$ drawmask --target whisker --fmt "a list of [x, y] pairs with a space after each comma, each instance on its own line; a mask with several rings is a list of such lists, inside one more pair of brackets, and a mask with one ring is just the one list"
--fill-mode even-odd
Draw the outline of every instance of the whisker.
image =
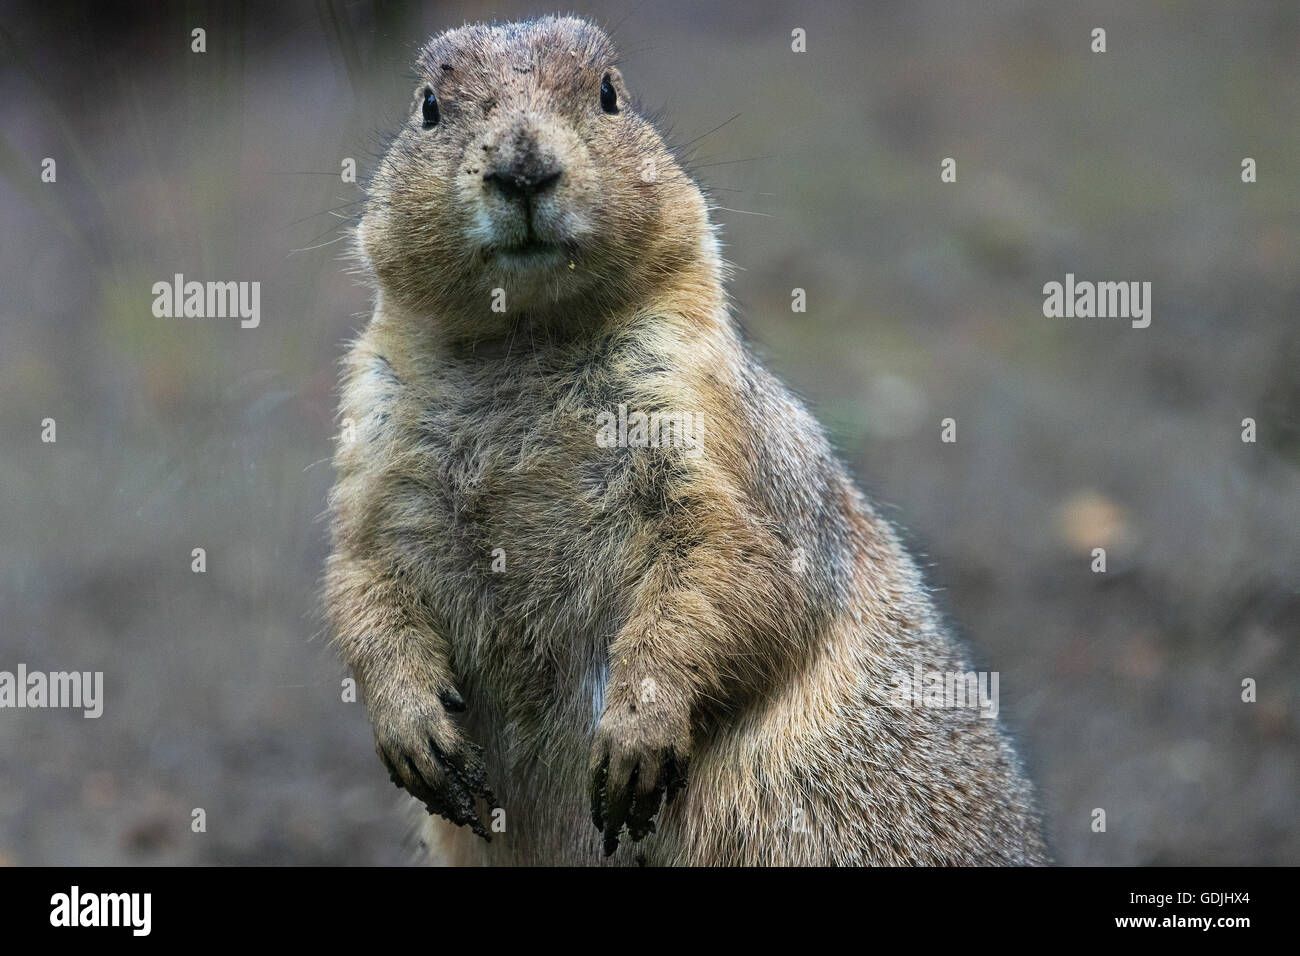
[[673, 148], [681, 149], [691, 145], [720, 130], [728, 125], [741, 116], [741, 113], [736, 113], [728, 119], [709, 130], [692, 139], [679, 144]]
[[289, 256], [301, 252], [311, 251], [317, 249], [345, 240], [349, 237], [345, 234], [325, 242], [290, 251]]
[[722, 206], [713, 206], [712, 209], [749, 215], [758, 216], [769, 218], [777, 218], [775, 215], [761, 212], [738, 209]]
[[718, 166], [722, 166], [773, 159], [778, 157], [774, 154], [766, 155], [735, 160], [705, 163], [692, 163], [691, 168], [708, 168]]
[[286, 224], [283, 228], [288, 228], [302, 223], [326, 214], [335, 214], [339, 210], [345, 209], [349, 206], [355, 205], [365, 200], [357, 199], [343, 204], [299, 219]]

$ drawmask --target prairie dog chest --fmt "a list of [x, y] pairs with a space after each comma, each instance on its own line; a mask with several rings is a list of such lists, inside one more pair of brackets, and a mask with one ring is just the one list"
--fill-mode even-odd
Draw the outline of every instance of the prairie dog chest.
[[451, 623], [459, 625], [475, 643], [524, 640], [540, 650], [563, 638], [609, 631], [617, 615], [620, 589], [635, 571], [628, 556], [642, 529], [639, 522], [643, 461], [599, 440], [600, 414], [632, 394], [588, 355], [520, 349], [520, 354], [446, 363], [408, 385], [395, 407], [394, 438], [402, 451], [399, 480], [414, 496], [408, 512], [421, 565], [432, 571], [429, 584]]

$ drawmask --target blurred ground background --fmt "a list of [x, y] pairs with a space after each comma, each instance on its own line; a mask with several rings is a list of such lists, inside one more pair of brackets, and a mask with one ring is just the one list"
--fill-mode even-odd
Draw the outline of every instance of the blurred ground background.
[[[565, 3], [618, 29], [631, 90], [670, 119], [678, 143], [740, 116], [692, 146], [698, 174], [720, 206], [737, 307], [775, 369], [810, 400], [860, 479], [921, 555], [940, 600], [982, 663], [1000, 671], [1003, 716], [1019, 734], [1060, 860], [1069, 864], [1298, 863], [1300, 631], [1300, 122], [1299, 7], [1289, 2], [1031, 2], [663, 3]], [[363, 181], [410, 99], [409, 59], [419, 40], [464, 20], [550, 12], [527, 4], [339, 2], [311, 4], [0, 4], [0, 668], [104, 670], [108, 702], [99, 721], [60, 711], [0, 711], [0, 861], [12, 863], [387, 863], [407, 860], [399, 801], [374, 755], [362, 707], [340, 702], [341, 668], [316, 630], [337, 358], [369, 307], [333, 245], [361, 192], [338, 178], [342, 158], [356, 157]], [[1044, 319], [1041, 286], [1065, 276], [1153, 282], [1154, 322], [1144, 331], [1117, 320]], [[193, 279], [261, 280], [262, 324], [153, 318], [151, 286], [178, 271]], [[958, 443], [939, 443], [939, 419], [957, 417]], [[1090, 573], [1089, 551], [1108, 547], [1109, 573]], [[1108, 29], [1108, 53], [1088, 52], [1092, 27]], [[958, 183], [940, 184], [939, 161], [957, 158]], [[38, 181], [44, 156], [57, 158], [58, 184]], [[791, 288], [807, 289], [808, 314], [790, 313]], [[207, 548], [208, 573], [190, 573], [191, 548]], [[1241, 678], [1258, 680], [1259, 702], [1240, 703]], [[208, 53], [189, 53], [192, 27], [206, 28]], [[1240, 183], [1242, 157], [1258, 160], [1259, 182]], [[1259, 421], [1257, 445], [1238, 439], [1245, 416]], [[1092, 808], [1107, 809], [1108, 833], [1089, 832]], [[42, 418], [57, 419], [57, 444], [39, 442]], [[808, 53], [790, 53], [792, 28], [807, 29]], [[207, 810], [208, 833], [189, 832], [193, 807]]]

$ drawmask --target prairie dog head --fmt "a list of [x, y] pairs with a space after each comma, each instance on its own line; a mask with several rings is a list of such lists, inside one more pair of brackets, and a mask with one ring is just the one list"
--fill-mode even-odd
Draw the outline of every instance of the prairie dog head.
[[643, 300], [661, 282], [701, 259], [713, 247], [705, 203], [697, 187], [675, 161], [657, 131], [635, 111], [619, 70], [612, 41], [597, 27], [581, 19], [551, 17], [520, 23], [463, 26], [432, 38], [417, 57], [415, 86], [408, 117], [375, 174], [360, 229], [361, 244], [388, 308], [477, 336], [512, 327], [522, 313], [536, 320], [573, 320]]

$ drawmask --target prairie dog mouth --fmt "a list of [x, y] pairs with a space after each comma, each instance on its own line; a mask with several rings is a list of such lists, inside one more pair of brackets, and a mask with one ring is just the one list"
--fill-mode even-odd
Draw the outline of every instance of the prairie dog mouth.
[[574, 253], [563, 244], [547, 241], [533, 237], [521, 243], [511, 245], [497, 244], [487, 250], [489, 254], [496, 259], [523, 266], [543, 266], [572, 261]]

